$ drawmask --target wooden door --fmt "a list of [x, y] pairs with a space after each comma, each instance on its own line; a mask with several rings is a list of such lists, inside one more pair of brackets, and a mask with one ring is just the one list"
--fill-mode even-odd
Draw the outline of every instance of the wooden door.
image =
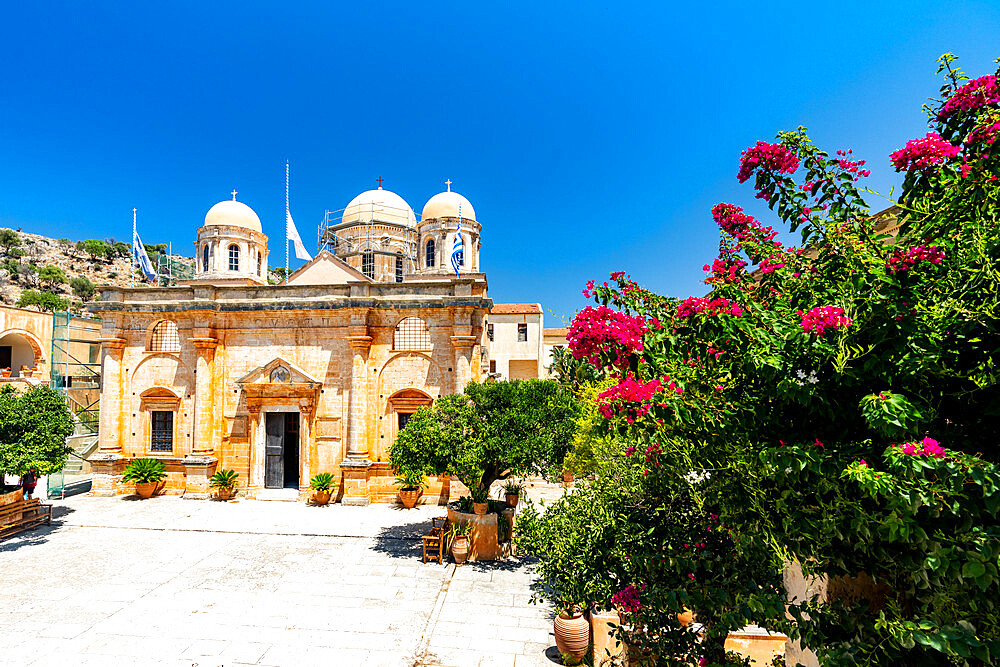
[[266, 413], [265, 426], [265, 475], [264, 484], [265, 488], [274, 488], [279, 489], [284, 487], [284, 446], [283, 448], [285, 418], [284, 413]]

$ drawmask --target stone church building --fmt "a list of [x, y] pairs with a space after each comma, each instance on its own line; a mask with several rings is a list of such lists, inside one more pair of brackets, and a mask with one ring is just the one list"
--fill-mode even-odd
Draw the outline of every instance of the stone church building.
[[[387, 464], [389, 447], [412, 412], [443, 395], [461, 391], [467, 383], [484, 379], [489, 368], [484, 326], [491, 307], [485, 275], [479, 271], [480, 227], [471, 203], [450, 189], [430, 199], [419, 221], [400, 196], [378, 187], [355, 198], [338, 224], [325, 230], [329, 247], [289, 276], [286, 284], [268, 285], [268, 239], [254, 210], [234, 198], [212, 206], [197, 233], [194, 277], [171, 287], [108, 288], [89, 309], [102, 320], [103, 385], [101, 394], [99, 452], [91, 457], [96, 495], [131, 493], [131, 486], [120, 481], [125, 464], [138, 457], [156, 457], [165, 463], [169, 477], [164, 492], [206, 498], [209, 478], [217, 469], [233, 469], [240, 474], [240, 491], [250, 498], [304, 498], [312, 475], [331, 471], [341, 480], [338, 500], [351, 504], [396, 500], [393, 473]], [[465, 249], [458, 276], [450, 269], [450, 250], [456, 232], [463, 235]], [[423, 502], [446, 502], [449, 485], [446, 480], [432, 480]], [[395, 247], [385, 242], [388, 237], [407, 240]]]

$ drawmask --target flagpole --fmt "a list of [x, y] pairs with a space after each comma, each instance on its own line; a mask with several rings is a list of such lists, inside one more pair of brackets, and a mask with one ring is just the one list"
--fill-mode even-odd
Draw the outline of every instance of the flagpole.
[[132, 248], [130, 254], [130, 265], [131, 287], [134, 288], [134, 282], [136, 243], [137, 234], [136, 223], [136, 213], [137, 209], [133, 208]]
[[285, 183], [286, 207], [286, 217], [285, 222], [286, 232], [285, 255], [285, 267], [286, 271], [285, 276], [285, 284], [287, 284], [289, 269], [289, 247], [288, 224], [288, 220], [290, 216], [289, 197], [289, 162], [286, 158]]

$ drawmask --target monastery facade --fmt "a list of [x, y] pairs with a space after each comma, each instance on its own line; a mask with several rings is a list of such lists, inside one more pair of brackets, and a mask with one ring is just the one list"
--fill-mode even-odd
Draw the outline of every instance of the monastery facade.
[[[207, 498], [209, 477], [218, 469], [233, 469], [240, 474], [240, 490], [249, 497], [306, 497], [311, 476], [329, 471], [341, 479], [338, 499], [348, 505], [397, 499], [387, 453], [400, 428], [418, 408], [485, 378], [489, 364], [484, 327], [491, 307], [485, 275], [479, 271], [480, 226], [469, 201], [450, 189], [430, 199], [419, 222], [401, 197], [379, 187], [355, 197], [339, 224], [326, 230], [335, 240], [280, 285], [267, 284], [268, 240], [254, 211], [234, 198], [212, 206], [197, 233], [195, 277], [170, 287], [107, 288], [90, 310], [102, 319], [102, 382], [99, 452], [91, 457], [96, 495], [131, 493], [120, 477], [127, 462], [139, 457], [162, 459], [169, 473], [165, 492]], [[447, 502], [449, 485], [448, 479], [432, 480], [423, 502]], [[450, 267], [450, 252], [455, 234], [462, 234], [465, 248], [457, 277]]]

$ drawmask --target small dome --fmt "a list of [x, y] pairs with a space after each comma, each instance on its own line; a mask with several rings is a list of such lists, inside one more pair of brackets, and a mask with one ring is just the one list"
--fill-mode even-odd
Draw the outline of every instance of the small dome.
[[405, 225], [412, 227], [416, 225], [415, 214], [402, 197], [392, 192], [380, 188], [366, 191], [353, 198], [344, 211], [342, 223], [359, 222], [367, 223], [372, 221], [393, 223]]
[[229, 225], [247, 228], [262, 233], [261, 221], [255, 212], [247, 205], [233, 199], [219, 202], [210, 209], [206, 215], [204, 225]]
[[425, 205], [422, 212], [422, 220], [445, 217], [461, 217], [469, 220], [476, 221], [476, 216], [473, 206], [464, 196], [450, 190], [434, 195]]

